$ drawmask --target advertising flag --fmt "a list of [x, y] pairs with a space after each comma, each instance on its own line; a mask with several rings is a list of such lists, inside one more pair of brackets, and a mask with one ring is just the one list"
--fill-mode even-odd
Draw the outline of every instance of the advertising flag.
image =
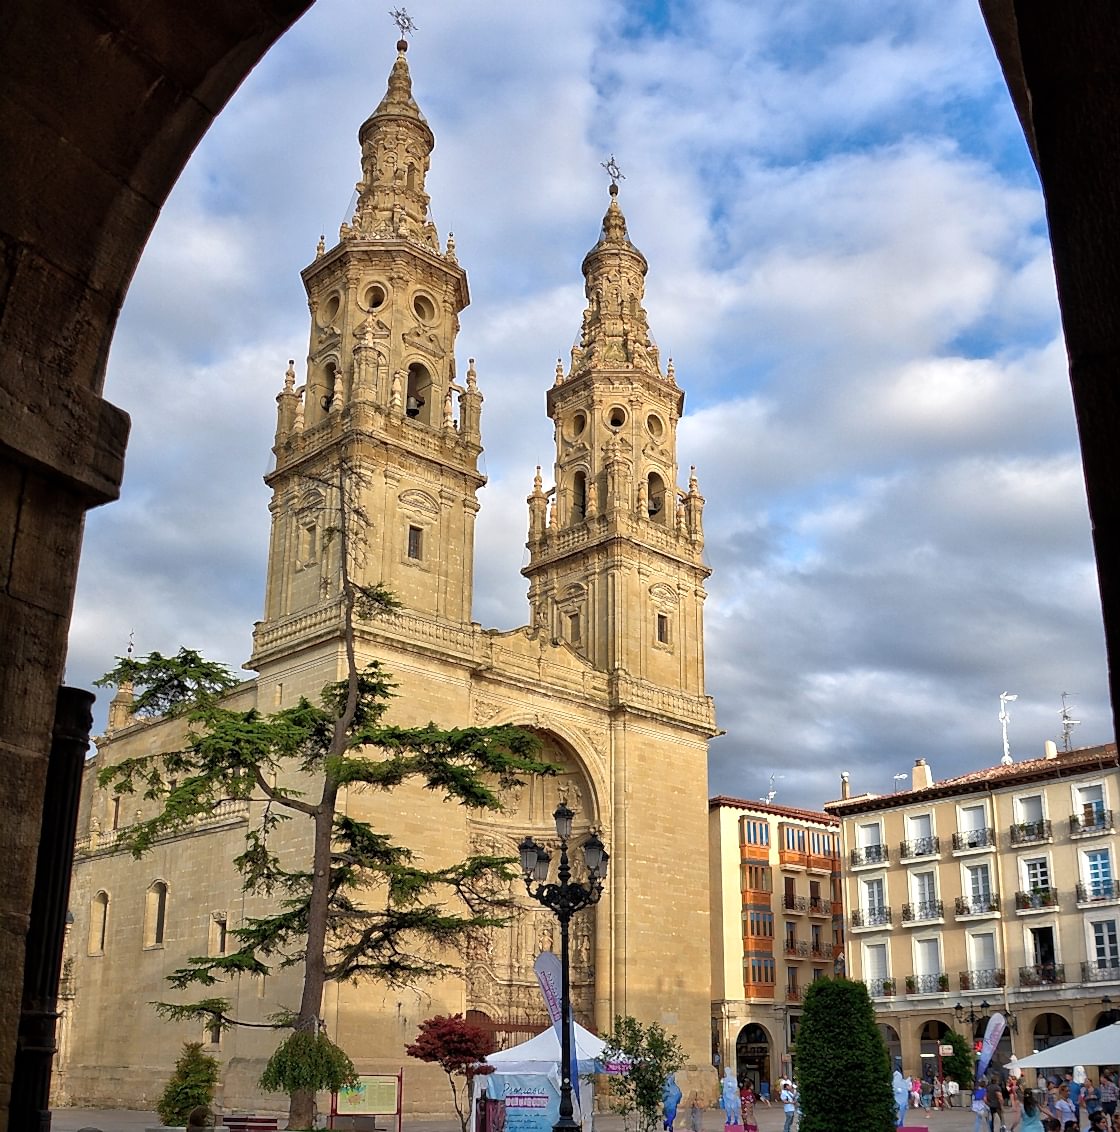
[[[534, 964], [534, 970], [538, 980], [549, 1016], [562, 1049], [562, 969], [560, 959], [551, 951], [541, 951]], [[569, 1037], [570, 1059], [569, 1075], [575, 1104], [579, 1106], [578, 1053], [576, 1044], [573, 1019], [569, 1019]]]
[[983, 1076], [988, 1067], [1005, 1028], [1005, 1019], [1001, 1013], [997, 1012], [991, 1015], [986, 1028], [978, 1059], [975, 1073], [977, 1078]]

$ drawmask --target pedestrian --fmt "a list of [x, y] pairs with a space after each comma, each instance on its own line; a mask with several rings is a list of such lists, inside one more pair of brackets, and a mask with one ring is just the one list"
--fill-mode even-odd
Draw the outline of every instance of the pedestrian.
[[689, 1120], [690, 1132], [703, 1132], [703, 1115], [702, 1108], [697, 1091], [694, 1090], [690, 1095], [689, 1108]]
[[1063, 1132], [1071, 1126], [1076, 1130], [1079, 1126], [1078, 1121], [1077, 1110], [1071, 1101], [1069, 1085], [1063, 1083], [1058, 1087], [1057, 1096], [1052, 1107], [1052, 1111], [1060, 1122]]
[[756, 1097], [752, 1083], [748, 1080], [741, 1091], [741, 1103], [744, 1132], [758, 1132], [757, 1119], [755, 1115], [755, 1109]]
[[998, 1078], [992, 1080], [987, 1087], [985, 1099], [987, 1103], [989, 1114], [989, 1126], [990, 1132], [1003, 1132], [1005, 1127], [1003, 1097], [1001, 1086]]
[[780, 1099], [783, 1105], [784, 1119], [783, 1132], [791, 1132], [796, 1112], [796, 1093], [791, 1082], [783, 1080]]
[[1120, 1097], [1120, 1090], [1117, 1085], [1115, 1075], [1112, 1070], [1106, 1070], [1101, 1074], [1098, 1092], [1101, 1103], [1101, 1108], [1111, 1120], [1116, 1111], [1117, 1102]]
[[979, 1078], [973, 1091], [971, 1108], [975, 1116], [973, 1132], [982, 1132], [988, 1117], [988, 1108], [986, 1098], [986, 1077]]
[[1093, 1085], [1092, 1079], [1087, 1077], [1082, 1088], [1081, 1101], [1088, 1117], [1101, 1110], [1102, 1104], [1099, 1089]]

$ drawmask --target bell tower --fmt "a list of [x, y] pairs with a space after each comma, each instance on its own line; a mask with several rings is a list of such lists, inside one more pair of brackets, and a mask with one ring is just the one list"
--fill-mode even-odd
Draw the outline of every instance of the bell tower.
[[486, 480], [479, 471], [481, 395], [472, 361], [461, 384], [457, 379], [454, 352], [460, 313], [469, 303], [466, 274], [457, 259], [452, 235], [443, 247], [429, 213], [425, 182], [435, 138], [412, 95], [406, 40], [400, 39], [384, 97], [357, 132], [362, 156], [355, 211], [330, 250], [321, 239], [314, 262], [302, 272], [311, 318], [305, 380], [298, 386], [294, 363], [290, 363], [278, 401], [274, 470], [265, 479], [272, 489], [272, 524], [264, 620], [258, 625], [252, 667], [305, 636], [332, 631], [340, 580], [339, 529], [345, 511], [352, 577], [363, 583], [384, 582], [408, 610], [463, 626], [470, 623], [476, 493]]
[[647, 261], [629, 239], [614, 174], [600, 238], [582, 262], [587, 304], [567, 375], [560, 360], [546, 406], [555, 428], [554, 488], [545, 493], [539, 467], [530, 497], [529, 563], [522, 571], [528, 580], [534, 630], [565, 641], [597, 669], [700, 696], [704, 691], [703, 584], [711, 570], [703, 563], [702, 500], [693, 468], [686, 489], [678, 486], [676, 435], [685, 396], [676, 383], [672, 360], [662, 373], [657, 347], [651, 341], [643, 300]]

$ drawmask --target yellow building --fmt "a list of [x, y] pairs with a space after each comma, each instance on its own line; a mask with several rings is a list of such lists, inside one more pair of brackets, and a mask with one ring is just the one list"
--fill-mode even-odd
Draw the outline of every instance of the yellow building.
[[999, 765], [936, 783], [924, 758], [915, 762], [910, 787], [891, 795], [851, 795], [848, 774], [842, 774], [842, 797], [824, 808], [841, 821], [845, 904], [848, 915], [847, 967], [852, 977], [866, 981], [891, 1050], [911, 1073], [935, 1056], [937, 1040], [947, 1028], [981, 1037], [989, 1015], [998, 1009], [1010, 1023], [994, 1058], [997, 1065], [1045, 1047], [1057, 1038], [1093, 1030], [1110, 1011], [1109, 998], [1120, 999], [1120, 884], [1117, 879], [1115, 809], [1120, 801], [1120, 776], [1116, 744], [1059, 752], [1048, 742], [1045, 757]]
[[840, 883], [839, 821], [828, 814], [720, 796], [709, 801], [709, 834], [712, 906], [713, 1053], [720, 1067], [731, 1066], [741, 1081], [749, 1079], [758, 1087], [792, 1071], [803, 990], [813, 980], [834, 973], [843, 951], [843, 920]]
[[[516, 857], [520, 839], [554, 840], [552, 812], [562, 795], [576, 812], [575, 843], [594, 828], [610, 849], [611, 869], [602, 901], [573, 920], [573, 997], [579, 1021], [604, 1031], [617, 1013], [659, 1022], [681, 1038], [692, 1065], [709, 1078], [708, 875], [703, 855], [708, 739], [714, 732], [713, 707], [704, 690], [702, 500], [694, 473], [679, 487], [676, 439], [684, 395], [650, 339], [643, 299], [647, 262], [630, 240], [614, 183], [600, 236], [583, 262], [587, 305], [569, 367], [557, 363], [546, 405], [556, 431], [551, 488], [538, 470], [528, 498], [530, 625], [510, 632], [490, 631], [471, 621], [474, 522], [482, 486], [481, 380], [472, 359], [461, 374], [455, 356], [458, 316], [470, 299], [452, 238], [442, 241], [429, 217], [425, 181], [435, 137], [415, 102], [402, 40], [382, 100], [358, 131], [361, 170], [355, 214], [302, 273], [312, 317], [305, 377], [290, 363], [278, 398], [265, 607], [248, 666], [258, 674], [233, 693], [230, 703], [271, 713], [345, 673], [337, 521], [340, 468], [356, 495], [350, 534], [358, 583], [386, 583], [406, 608], [357, 630], [357, 661], [380, 658], [398, 686], [389, 721], [405, 725], [517, 724], [534, 729], [562, 775], [514, 791], [503, 814], [469, 812], [409, 787], [383, 796], [351, 791], [343, 805], [413, 848], [433, 867], [477, 851]], [[224, 953], [231, 930], [267, 905], [243, 893], [232, 863], [262, 802], [228, 802], [186, 835], [164, 840], [140, 862], [118, 849], [118, 833], [151, 805], [96, 788], [95, 770], [132, 756], [174, 748], [177, 724], [131, 721], [121, 694], [85, 784], [73, 881], [65, 1030], [56, 1092], [73, 1104], [150, 1106], [184, 1040], [203, 1038], [222, 1062], [225, 1105], [269, 1106], [254, 1084], [278, 1036], [267, 1030], [237, 1029], [220, 1034], [160, 1021], [148, 1004], [171, 996], [164, 977], [193, 955]], [[463, 975], [412, 991], [331, 985], [322, 1011], [330, 1033], [366, 1072], [397, 1069], [424, 1016], [470, 1011], [508, 1041], [547, 1023], [531, 965], [556, 939], [553, 914], [527, 902], [522, 915], [475, 952]], [[242, 978], [230, 987], [234, 1016], [258, 1022], [296, 1001], [297, 972], [279, 971], [265, 979]], [[427, 1068], [413, 1067], [406, 1111], [438, 1111], [446, 1092]], [[298, 854], [310, 833], [293, 822], [279, 832], [278, 849]]]

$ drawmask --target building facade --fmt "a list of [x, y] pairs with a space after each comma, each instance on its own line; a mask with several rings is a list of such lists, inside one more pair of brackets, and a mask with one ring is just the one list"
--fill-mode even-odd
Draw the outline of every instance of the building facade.
[[[433, 868], [477, 851], [516, 858], [520, 839], [555, 840], [551, 814], [562, 796], [576, 812], [575, 839], [597, 830], [612, 854], [603, 900], [573, 920], [573, 1001], [580, 1022], [604, 1031], [618, 1013], [658, 1022], [679, 1036], [695, 1069], [709, 1076], [708, 875], [702, 854], [712, 703], [703, 690], [703, 501], [694, 474], [679, 488], [675, 432], [684, 396], [650, 339], [643, 301], [646, 260], [631, 242], [613, 183], [600, 237], [583, 262], [588, 304], [568, 369], [558, 362], [546, 405], [556, 427], [551, 488], [538, 468], [528, 500], [530, 625], [504, 633], [471, 622], [474, 520], [479, 507], [482, 394], [473, 358], [461, 375], [455, 358], [458, 317], [470, 298], [452, 238], [442, 241], [429, 217], [425, 181], [435, 137], [415, 102], [402, 40], [382, 100], [359, 130], [361, 176], [354, 215], [302, 273], [312, 317], [305, 377], [290, 363], [278, 396], [265, 602], [248, 667], [257, 675], [230, 694], [229, 705], [267, 713], [311, 697], [346, 672], [337, 515], [346, 509], [354, 580], [388, 585], [404, 608], [356, 629], [356, 662], [379, 659], [398, 686], [388, 719], [402, 725], [516, 724], [534, 730], [560, 774], [513, 790], [502, 813], [473, 813], [410, 786], [382, 795], [350, 791], [344, 810], [389, 831]], [[208, 1032], [159, 1020], [148, 1003], [173, 998], [164, 977], [194, 955], [224, 953], [232, 930], [267, 905], [244, 892], [231, 864], [263, 802], [233, 800], [137, 862], [118, 847], [119, 831], [150, 812], [150, 804], [97, 788], [96, 771], [126, 758], [176, 749], [183, 736], [176, 721], [135, 722], [122, 689], [87, 774], [73, 877], [63, 1049], [56, 1081], [58, 1098], [74, 1104], [151, 1106], [184, 1040], [203, 1040], [222, 1063], [225, 1106], [269, 1107], [255, 1083], [278, 1037], [267, 1029]], [[551, 913], [526, 901], [522, 914], [473, 953], [462, 974], [404, 992], [375, 985], [329, 986], [323, 1012], [329, 1033], [365, 1072], [396, 1071], [423, 1017], [462, 1011], [514, 1038], [545, 1021], [532, 963], [558, 931]], [[296, 1001], [297, 970], [232, 983], [233, 1015], [257, 1023]], [[414, 1066], [405, 1111], [437, 1111], [445, 1096], [430, 1068]], [[311, 832], [287, 822], [276, 848], [298, 855]]]
[[719, 796], [709, 802], [709, 831], [712, 907], [713, 1058], [721, 1068], [730, 1065], [741, 1081], [749, 1079], [758, 1087], [793, 1071], [803, 991], [814, 980], [834, 973], [843, 955], [844, 922], [842, 905], [839, 821], [828, 814]]
[[1120, 796], [1120, 767], [1115, 744], [1061, 752], [1048, 742], [1045, 757], [999, 765], [937, 783], [924, 759], [915, 762], [910, 787], [894, 794], [851, 796], [847, 775], [842, 776], [843, 797], [824, 808], [841, 821], [845, 903], [848, 914], [847, 967], [853, 977], [866, 981], [889, 1047], [910, 1073], [932, 1063], [939, 1037], [950, 1027], [978, 1039], [993, 1011], [1003, 1012], [1009, 1023], [993, 1061], [998, 1064], [1095, 1028], [1111, 1016], [1111, 998], [1120, 999], [1120, 888], [1117, 878], [1115, 812]]

